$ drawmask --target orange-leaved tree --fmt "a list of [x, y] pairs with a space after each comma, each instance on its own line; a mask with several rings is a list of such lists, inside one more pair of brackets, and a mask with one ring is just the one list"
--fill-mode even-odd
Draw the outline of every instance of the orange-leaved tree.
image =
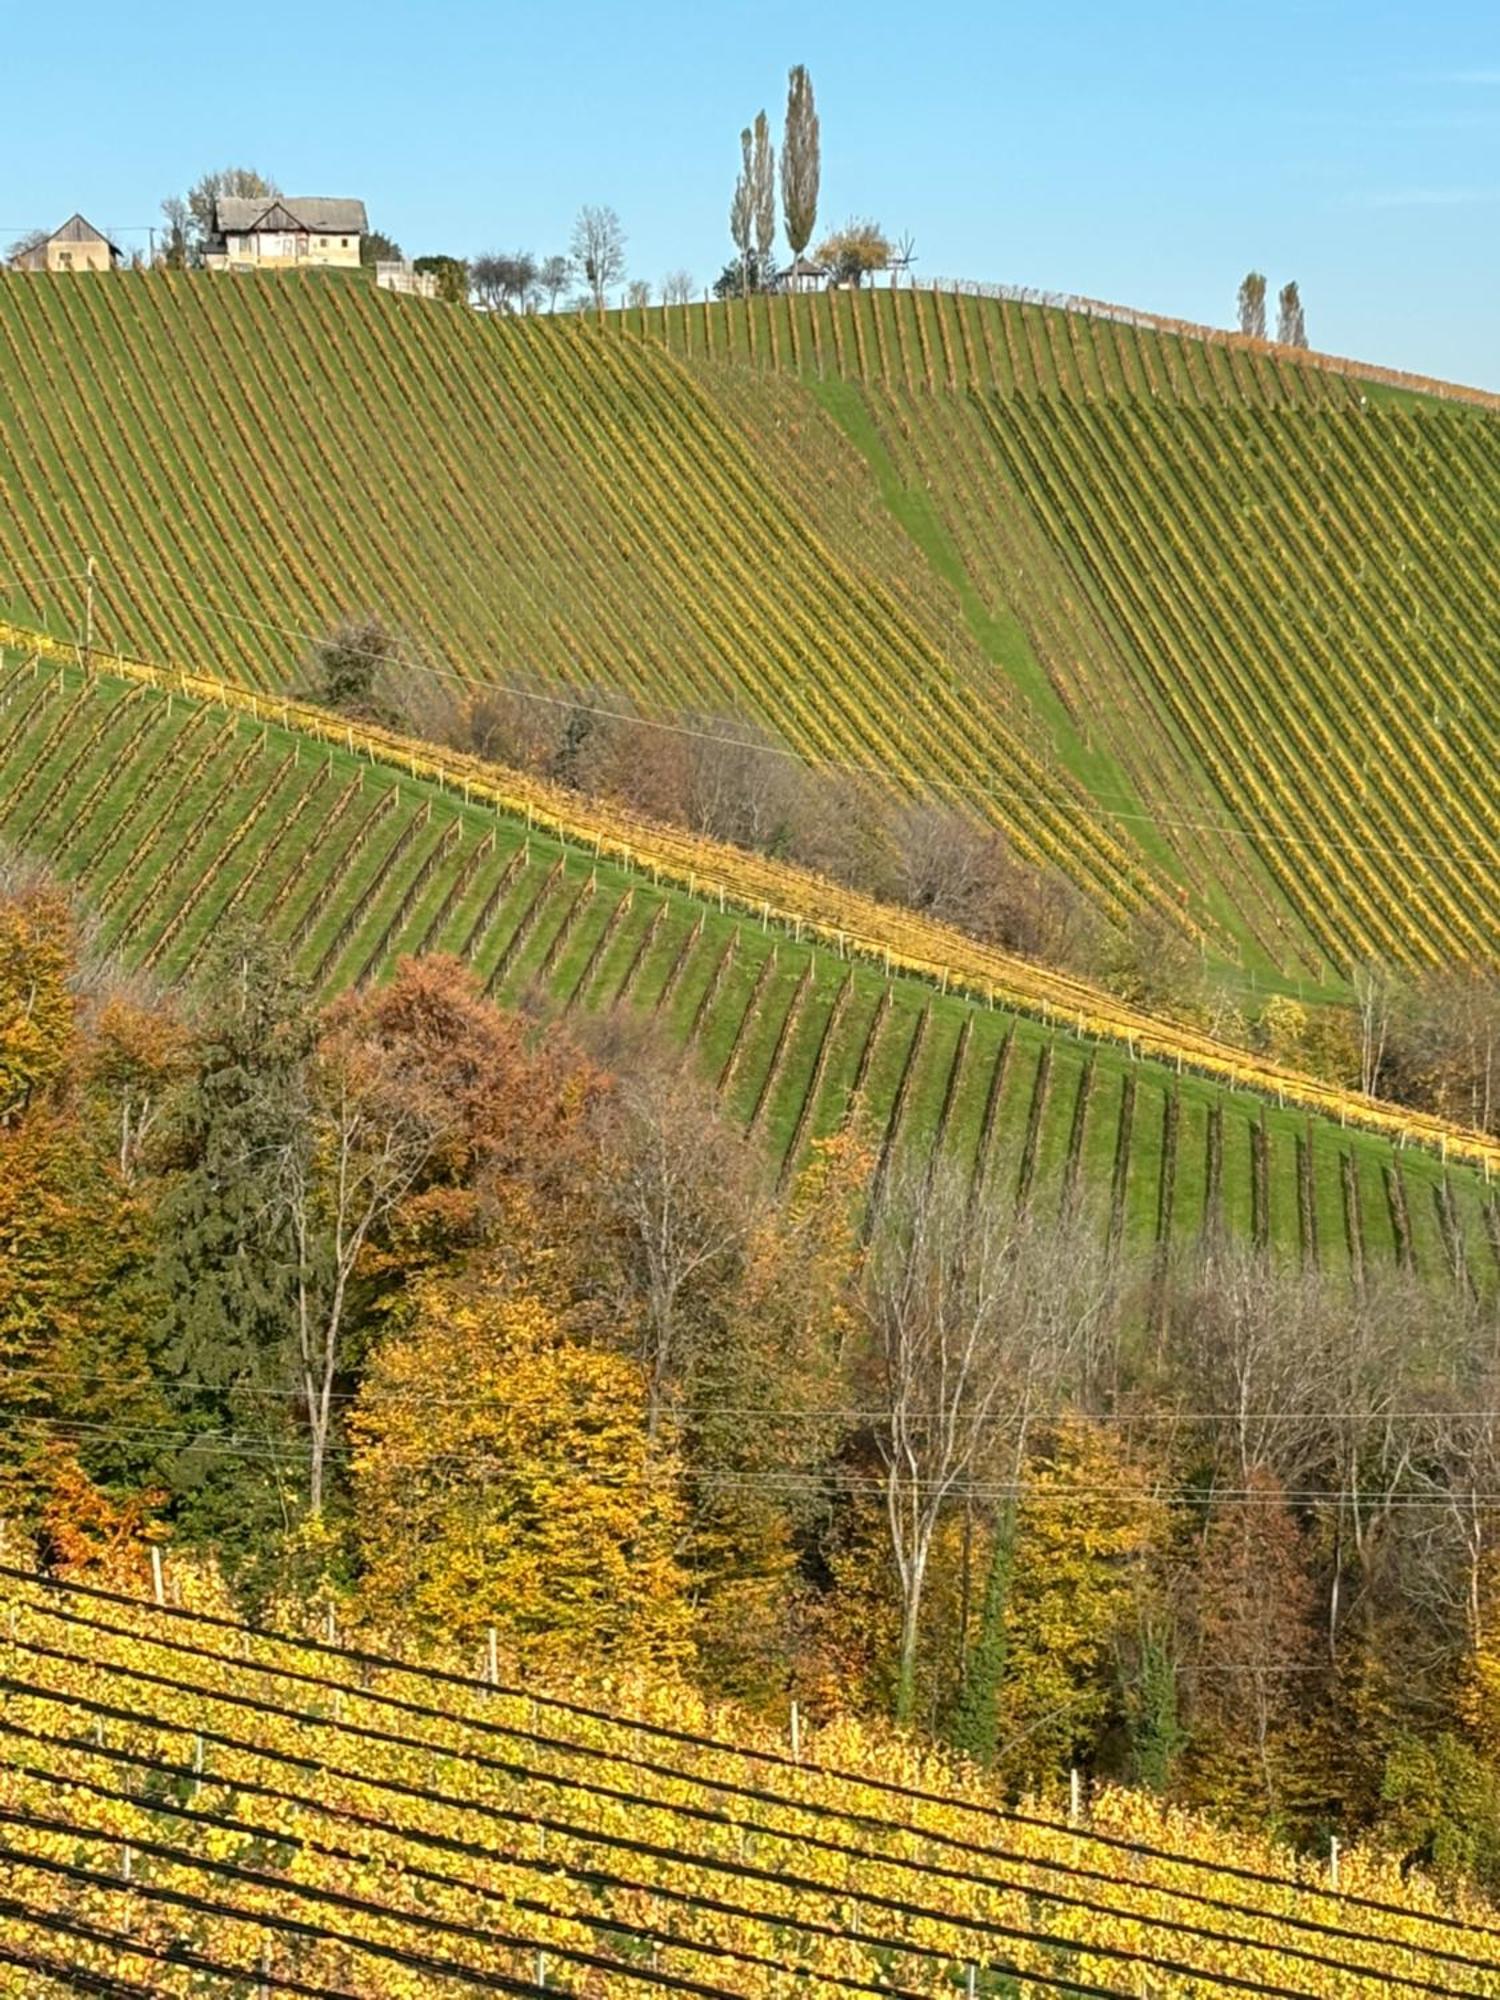
[[624, 1357], [566, 1338], [556, 1313], [535, 1296], [473, 1273], [463, 1279], [431, 1275], [416, 1282], [401, 1321], [373, 1355], [353, 1418], [353, 1491], [367, 1606], [372, 1615], [463, 1640], [495, 1625], [518, 1658], [563, 1663], [580, 1657], [665, 1661], [690, 1651], [688, 1610], [676, 1550], [681, 1531], [680, 1466], [668, 1443], [647, 1436], [645, 1385], [640, 1367]]

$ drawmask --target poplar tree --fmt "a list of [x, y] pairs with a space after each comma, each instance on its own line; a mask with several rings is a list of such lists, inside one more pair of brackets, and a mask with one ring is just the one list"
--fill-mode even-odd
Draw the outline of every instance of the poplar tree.
[[806, 248], [816, 225], [820, 175], [820, 133], [812, 85], [806, 66], [798, 64], [790, 71], [784, 142], [781, 161], [782, 208], [789, 248], [794, 261]]
[[1263, 340], [1266, 335], [1266, 304], [1267, 282], [1263, 273], [1251, 270], [1242, 281], [1238, 293], [1238, 314], [1241, 334]]
[[738, 254], [742, 295], [749, 293], [749, 264], [755, 218], [752, 139], [750, 127], [741, 131], [742, 169], [736, 181], [729, 212], [730, 232]]
[[1284, 345], [1300, 348], [1307, 347], [1305, 317], [1297, 281], [1291, 281], [1282, 288], [1279, 295], [1278, 341]]
[[767, 116], [763, 108], [755, 119], [751, 165], [751, 186], [755, 241], [762, 272], [767, 271], [776, 231], [776, 189], [775, 152], [771, 142]]

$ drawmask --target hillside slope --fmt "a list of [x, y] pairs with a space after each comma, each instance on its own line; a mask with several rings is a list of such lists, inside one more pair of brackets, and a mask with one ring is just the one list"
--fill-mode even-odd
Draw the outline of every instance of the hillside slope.
[[[765, 452], [657, 347], [604, 340], [581, 322], [497, 324], [346, 283], [296, 279], [245, 286], [187, 274], [0, 282], [0, 390], [16, 411], [0, 439], [0, 575], [20, 619], [78, 631], [85, 557], [96, 558], [95, 637], [103, 646], [160, 661], [215, 657], [259, 687], [294, 685], [311, 641], [350, 609], [375, 609], [400, 628], [417, 654], [412, 670], [481, 680], [534, 679], [628, 694], [648, 712], [750, 715], [801, 754], [971, 796], [1033, 862], [1052, 862], [1115, 914], [1151, 903], [1174, 914], [1177, 900], [1125, 831], [1111, 828], [1033, 728], [1023, 704], [946, 608], [947, 595], [876, 503], [860, 507], [855, 528], [798, 505]], [[857, 490], [862, 462], [828, 424], [819, 479]]]
[[1393, 1990], [1477, 1996], [1493, 1989], [1493, 1910], [1356, 1851], [1343, 1857], [1338, 1894], [1312, 1865], [1126, 1792], [1104, 1791], [1081, 1821], [1003, 1806], [976, 1771], [846, 1724], [813, 1733], [795, 1757], [762, 1726], [708, 1709], [689, 1689], [640, 1674], [601, 1686], [510, 1680], [453, 1655], [432, 1664], [244, 1627], [209, 1608], [156, 1608], [110, 1590], [46, 1583], [9, 1568], [0, 1575], [6, 1703], [0, 1733], [0, 1994], [264, 1991], [381, 1996], [553, 1991], [607, 2000], [666, 1989], [722, 2000], [794, 1993], [1156, 1995], [1165, 2000], [1249, 1992], [1313, 2000], [1384, 2000]]
[[[970, 997], [946, 971], [916, 977], [915, 946], [963, 942], [897, 917], [883, 953], [875, 931], [835, 930], [826, 886], [806, 877], [809, 901], [823, 895], [822, 921], [798, 913], [799, 876], [665, 836], [578, 816], [560, 830], [545, 809], [495, 810], [479, 767], [435, 763], [322, 717], [323, 738], [281, 723], [268, 703], [257, 716], [180, 691], [11, 658], [0, 673], [0, 840], [52, 860], [86, 897], [98, 946], [168, 979], [192, 979], [215, 932], [233, 917], [258, 920], [289, 945], [301, 976], [325, 993], [383, 975], [402, 953], [441, 949], [464, 957], [495, 996], [590, 1012], [627, 1004], [688, 1047], [781, 1172], [793, 1169], [815, 1139], [856, 1120], [887, 1160], [950, 1148], [993, 1201], [1077, 1214], [1107, 1238], [1143, 1252], [1187, 1251], [1222, 1231], [1339, 1276], [1399, 1261], [1427, 1278], [1493, 1289], [1500, 1277], [1500, 1230], [1485, 1178], [1457, 1165], [1465, 1152], [1490, 1160], [1475, 1138], [1351, 1098], [1330, 1119], [1308, 1116], [1318, 1088], [1266, 1068], [1261, 1095], [1214, 1079], [1237, 1071], [1233, 1052], [1183, 1036], [1173, 1063], [1138, 1059], [1130, 1015], [1073, 1013], [1057, 1000], [1071, 989], [1012, 961], [1011, 1006]], [[961, 976], [1005, 976], [995, 954]], [[1357, 1128], [1386, 1120], [1400, 1141]], [[1426, 1136], [1451, 1159], [1404, 1142]]]
[[958, 590], [973, 638], [1026, 695], [1062, 762], [1157, 853], [1249, 962], [1334, 981], [1371, 955], [1402, 965], [1491, 958], [1500, 946], [1500, 828], [1491, 781], [1500, 734], [1493, 665], [1500, 650], [1500, 415], [1480, 398], [1437, 401], [1313, 366], [1255, 343], [1193, 339], [1071, 313], [970, 298], [872, 292], [618, 316], [613, 324], [662, 342], [755, 426], [767, 374], [793, 374], [858, 445], [913, 547]]

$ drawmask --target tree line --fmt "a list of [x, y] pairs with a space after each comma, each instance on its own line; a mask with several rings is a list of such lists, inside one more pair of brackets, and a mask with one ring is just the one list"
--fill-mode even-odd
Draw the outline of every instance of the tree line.
[[525, 680], [472, 692], [405, 669], [406, 649], [397, 631], [373, 617], [347, 621], [322, 644], [307, 693], [344, 713], [393, 726], [740, 848], [800, 863], [849, 888], [919, 911], [989, 944], [1096, 981], [1131, 1003], [1340, 1087], [1406, 1105], [1500, 1137], [1500, 971], [1482, 962], [1411, 970], [1372, 960], [1343, 968], [1348, 1000], [1300, 1000], [1280, 991], [1255, 992], [1207, 960], [1188, 929], [1149, 912], [1108, 921], [1060, 871], [1034, 865], [961, 800], [895, 789], [872, 774], [809, 767], [770, 731], [746, 717], [706, 711], [647, 716], [618, 688], [558, 689]]
[[936, 1159], [886, 1162], [858, 1123], [821, 1140], [782, 1186], [699, 1080], [637, 1020], [549, 1020], [539, 999], [502, 1011], [456, 960], [406, 960], [390, 982], [317, 1005], [268, 939], [231, 929], [194, 995], [161, 993], [92, 954], [87, 919], [53, 880], [12, 859], [0, 887], [0, 1506], [10, 1547], [68, 1574], [129, 1574], [153, 1539], [223, 1571], [245, 1606], [335, 1601], [344, 1628], [471, 1642], [493, 1624], [518, 1663], [645, 1661], [766, 1710], [886, 1711], [969, 1752], [1015, 1794], [1065, 1785], [1069, 1767], [1128, 1780], [1309, 1841], [1365, 1826], [1406, 1853], [1500, 1879], [1500, 1307], [1466, 1290], [1430, 1294], [1399, 1274], [1347, 1288], [1219, 1241], [1140, 1259], [1068, 1205], [1047, 1214]]

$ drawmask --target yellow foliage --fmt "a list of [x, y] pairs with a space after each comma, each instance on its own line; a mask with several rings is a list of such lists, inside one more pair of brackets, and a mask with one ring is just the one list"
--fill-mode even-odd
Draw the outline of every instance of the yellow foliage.
[[408, 1323], [376, 1351], [353, 1422], [355, 1508], [370, 1607], [456, 1638], [475, 1637], [494, 1624], [509, 1648], [528, 1659], [564, 1658], [585, 1647], [593, 1657], [668, 1659], [690, 1651], [687, 1612], [675, 1550], [681, 1528], [680, 1467], [672, 1450], [646, 1437], [644, 1382], [634, 1362], [566, 1340], [552, 1311], [533, 1296], [433, 1278], [418, 1285]]
[[1062, 1769], [1077, 1741], [1086, 1740], [1101, 1719], [1111, 1694], [1107, 1670], [1114, 1640], [1140, 1588], [1147, 1558], [1163, 1527], [1160, 1502], [1153, 1498], [1145, 1471], [1127, 1455], [1113, 1436], [1081, 1419], [1062, 1424], [1028, 1469], [1024, 1497], [1018, 1505], [1015, 1552], [1006, 1605], [1006, 1674], [999, 1692], [999, 1765], [1013, 1777], [1042, 1787]]
[[17, 895], [0, 895], [0, 1127], [6, 1124], [40, 1094], [54, 1086], [66, 1072], [74, 1033], [74, 1003], [68, 986], [74, 963], [72, 922], [64, 896], [45, 887], [25, 887]]

